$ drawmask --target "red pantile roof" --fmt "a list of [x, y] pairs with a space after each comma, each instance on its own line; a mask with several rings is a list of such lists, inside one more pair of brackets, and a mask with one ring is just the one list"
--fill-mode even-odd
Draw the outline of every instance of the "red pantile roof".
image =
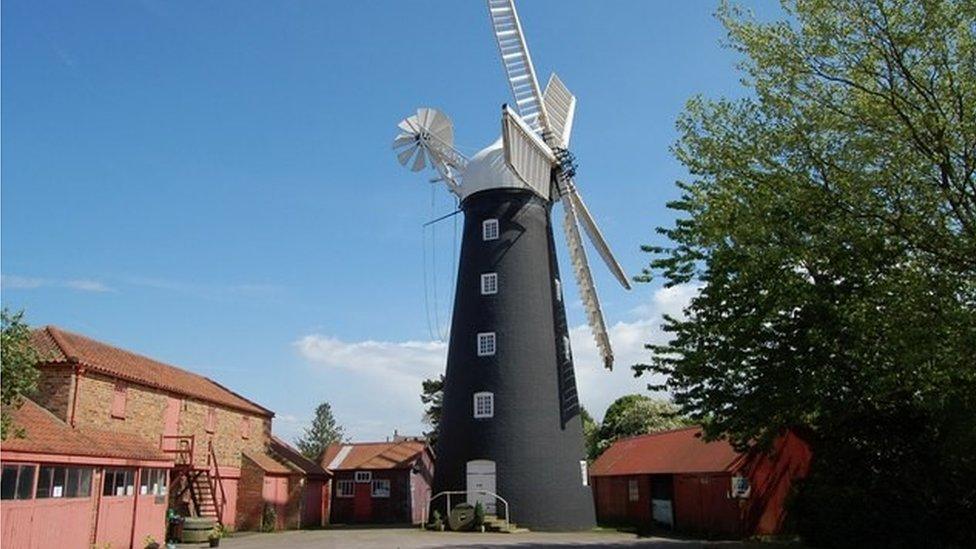
[[262, 452], [255, 452], [244, 450], [243, 455], [255, 463], [263, 470], [270, 473], [290, 474], [298, 471], [278, 462], [272, 457]]
[[279, 461], [299, 470], [309, 476], [316, 476], [323, 477], [331, 475], [318, 464], [302, 455], [301, 452], [276, 436], [272, 436], [269, 447], [270, 453]]
[[72, 456], [82, 456], [160, 461], [172, 461], [173, 457], [162, 452], [159, 448], [135, 434], [87, 428], [73, 428], [33, 401], [25, 400], [20, 408], [11, 412], [11, 418], [15, 427], [24, 431], [24, 438], [11, 436], [2, 443], [2, 452], [23, 452]]
[[701, 437], [701, 426], [644, 435], [618, 440], [599, 457], [589, 468], [590, 475], [595, 476], [715, 472], [733, 471], [743, 458], [742, 454], [736, 452], [727, 441], [705, 442]]
[[320, 460], [320, 465], [327, 470], [394, 469], [410, 468], [419, 455], [428, 449], [427, 443], [420, 441], [399, 441], [397, 442], [355, 443], [333, 444], [326, 448]]
[[32, 343], [42, 356], [42, 364], [54, 364], [77, 363], [95, 372], [172, 392], [181, 395], [193, 397], [216, 404], [260, 415], [271, 417], [274, 413], [262, 407], [207, 378], [129, 351], [51, 326], [32, 330]]

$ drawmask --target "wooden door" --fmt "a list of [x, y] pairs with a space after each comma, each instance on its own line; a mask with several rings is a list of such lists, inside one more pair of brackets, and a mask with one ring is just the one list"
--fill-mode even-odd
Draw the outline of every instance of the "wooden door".
[[354, 493], [354, 509], [353, 516], [354, 522], [363, 523], [372, 521], [372, 505], [371, 482], [356, 482]]
[[[481, 502], [487, 515], [496, 515], [496, 500], [494, 494], [496, 490], [496, 469], [495, 462], [488, 460], [474, 460], [467, 463], [467, 481], [466, 485], [467, 495], [467, 502], [472, 505]], [[477, 492], [489, 492], [492, 494], [481, 493]]]

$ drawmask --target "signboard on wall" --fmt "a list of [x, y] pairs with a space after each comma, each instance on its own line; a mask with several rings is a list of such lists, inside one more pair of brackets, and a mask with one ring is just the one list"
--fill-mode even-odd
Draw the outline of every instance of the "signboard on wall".
[[741, 475], [735, 475], [731, 477], [731, 481], [730, 498], [748, 498], [751, 492], [751, 486], [748, 479]]

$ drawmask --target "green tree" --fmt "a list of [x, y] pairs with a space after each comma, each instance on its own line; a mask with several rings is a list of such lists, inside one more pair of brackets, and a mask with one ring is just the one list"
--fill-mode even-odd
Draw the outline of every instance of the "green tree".
[[598, 457], [597, 447], [598, 447], [599, 426], [585, 407], [580, 406], [580, 415], [582, 423], [585, 447], [587, 459], [591, 461]]
[[303, 455], [312, 460], [318, 460], [324, 450], [331, 444], [341, 442], [344, 438], [344, 431], [335, 418], [328, 402], [322, 402], [316, 409], [314, 418], [309, 426], [305, 428], [303, 436], [296, 440], [296, 444]]
[[30, 343], [30, 327], [23, 321], [24, 312], [11, 313], [8, 309], [2, 308], [2, 348], [0, 348], [0, 362], [2, 362], [2, 376], [0, 407], [0, 440], [5, 440], [10, 432], [17, 434], [16, 426], [11, 424], [9, 412], [21, 406], [23, 398], [35, 390], [39, 374], [36, 366], [40, 357]]
[[421, 400], [425, 407], [423, 421], [432, 428], [424, 434], [431, 446], [435, 446], [439, 435], [439, 425], [442, 412], [443, 400], [444, 374], [435, 379], [427, 379], [422, 382], [422, 387]]
[[620, 397], [609, 406], [599, 427], [595, 434], [595, 440], [593, 444], [594, 460], [618, 439], [659, 431], [679, 428], [689, 425], [688, 419], [680, 415], [678, 408], [670, 402], [651, 398], [644, 395], [633, 394]]
[[668, 286], [695, 281], [704, 285], [681, 319], [665, 318], [668, 344], [648, 346], [655, 352], [650, 364], [634, 367], [663, 374], [677, 404], [713, 437], [725, 436], [738, 446], [767, 443], [785, 428], [797, 427], [810, 438], [816, 457], [812, 473], [795, 500], [794, 515], [801, 534], [816, 544], [840, 546], [976, 546], [976, 367], [976, 180], [976, 3], [969, 1], [797, 0], [784, 2], [787, 20], [762, 23], [727, 5], [718, 11], [734, 48], [743, 54], [744, 81], [754, 92], [743, 100], [692, 99], [678, 122], [680, 137], [673, 151], [693, 177], [678, 184], [682, 197], [669, 205], [681, 214], [673, 226], [659, 229], [672, 243], [668, 248], [645, 246], [654, 255], [644, 279], [661, 272]]

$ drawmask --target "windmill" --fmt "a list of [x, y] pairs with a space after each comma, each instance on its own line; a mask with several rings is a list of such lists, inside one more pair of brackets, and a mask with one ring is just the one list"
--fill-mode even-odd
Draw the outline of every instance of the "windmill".
[[628, 290], [631, 286], [577, 190], [574, 157], [568, 149], [577, 99], [554, 73], [544, 91], [540, 89], [513, 0], [487, 0], [488, 12], [515, 106], [501, 106], [501, 138], [469, 158], [454, 148], [452, 122], [436, 109], [422, 108], [401, 122], [393, 144], [399, 162], [415, 172], [430, 168], [457, 198], [465, 216], [447, 364], [434, 491], [465, 491], [468, 503], [482, 502], [490, 513], [505, 515], [531, 528], [557, 530], [586, 529], [594, 524], [593, 503], [587, 484], [577, 390], [552, 228], [551, 207], [558, 201], [562, 206], [566, 244], [588, 322], [605, 367], [612, 368], [613, 354], [582, 239], [580, 226], [615, 278]]

